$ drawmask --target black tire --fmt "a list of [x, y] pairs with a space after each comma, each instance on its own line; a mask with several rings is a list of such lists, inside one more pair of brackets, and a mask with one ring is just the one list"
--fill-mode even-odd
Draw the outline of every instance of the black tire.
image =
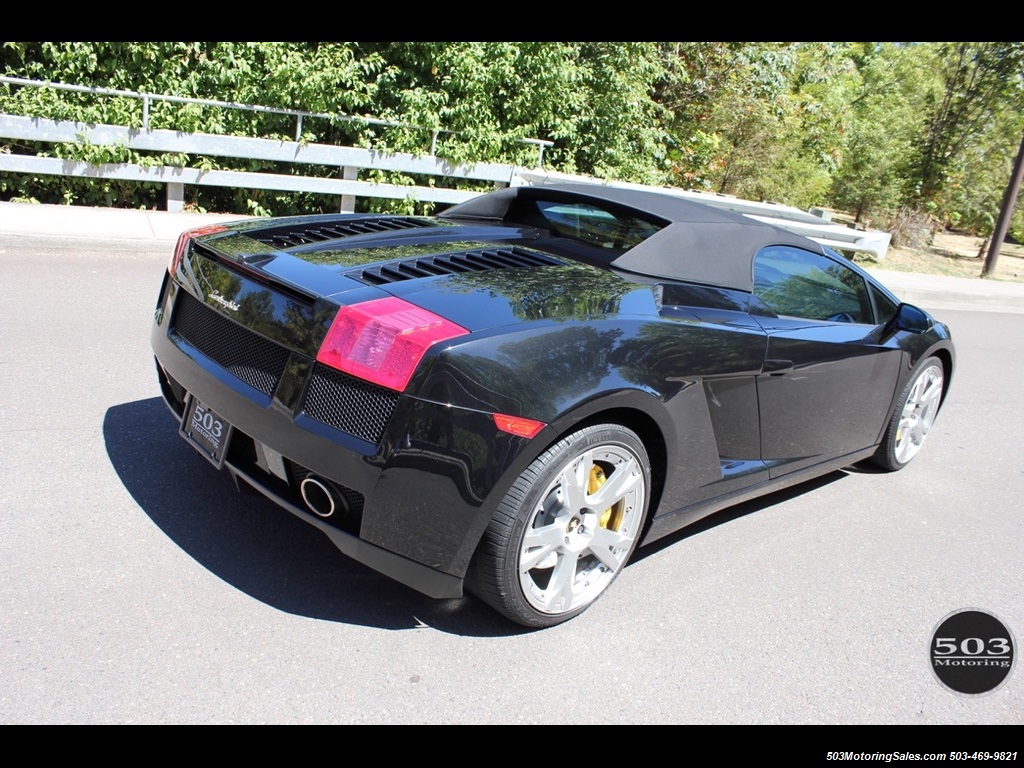
[[607, 424], [589, 427], [567, 436], [535, 460], [514, 484], [500, 504], [476, 554], [468, 581], [469, 591], [511, 620], [531, 629], [552, 626], [571, 619], [589, 608], [608, 588], [628, 562], [643, 532], [650, 492], [651, 477], [649, 457], [638, 435], [619, 425]]
[[932, 427], [942, 403], [944, 392], [944, 366], [938, 357], [929, 357], [918, 364], [896, 403], [881, 443], [871, 462], [888, 471], [897, 471], [906, 467], [922, 448], [926, 438]]

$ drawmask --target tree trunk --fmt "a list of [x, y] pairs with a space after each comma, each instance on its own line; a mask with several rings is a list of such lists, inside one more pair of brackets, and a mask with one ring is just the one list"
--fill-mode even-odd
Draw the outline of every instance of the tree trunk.
[[1013, 214], [1024, 174], [1024, 136], [1014, 166], [1012, 178], [1004, 196], [1003, 202], [996, 228], [992, 236], [989, 253], [981, 277], [989, 277], [994, 274], [1003, 243], [1006, 237]]

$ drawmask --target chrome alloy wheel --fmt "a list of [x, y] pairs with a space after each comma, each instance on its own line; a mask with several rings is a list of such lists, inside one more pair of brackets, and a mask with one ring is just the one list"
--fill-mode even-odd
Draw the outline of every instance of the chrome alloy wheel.
[[640, 457], [625, 445], [603, 444], [574, 457], [559, 470], [534, 506], [522, 537], [518, 560], [519, 582], [527, 602], [538, 612], [551, 615], [573, 612], [595, 601], [611, 583], [628, 560], [640, 533], [647, 501], [647, 476]]
[[912, 460], [920, 450], [933, 425], [941, 403], [944, 385], [943, 370], [940, 364], [932, 363], [925, 367], [919, 374], [910, 389], [899, 421], [894, 446], [895, 457], [899, 464], [906, 464]]

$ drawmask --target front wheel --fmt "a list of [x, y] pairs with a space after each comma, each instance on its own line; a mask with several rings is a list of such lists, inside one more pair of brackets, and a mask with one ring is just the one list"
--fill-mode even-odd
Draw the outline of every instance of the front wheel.
[[889, 471], [897, 471], [906, 466], [919, 452], [933, 426], [943, 399], [944, 389], [944, 369], [941, 361], [935, 357], [930, 357], [919, 364], [897, 403], [880, 446], [873, 460], [875, 464]]
[[472, 592], [510, 619], [527, 627], [545, 627], [561, 623], [582, 613], [605, 592], [627, 563], [638, 542], [646, 516], [651, 484], [648, 455], [638, 435], [616, 424], [589, 427], [566, 437], [536, 459], [514, 484], [501, 503], [475, 557], [469, 583]]

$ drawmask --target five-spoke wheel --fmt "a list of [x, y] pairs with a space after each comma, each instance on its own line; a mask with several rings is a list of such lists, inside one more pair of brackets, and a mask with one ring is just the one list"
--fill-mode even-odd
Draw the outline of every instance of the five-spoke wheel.
[[605, 591], [623, 569], [639, 540], [646, 514], [650, 488], [650, 470], [647, 452], [636, 433], [617, 425], [599, 425], [571, 434], [543, 454], [523, 473], [503, 500], [488, 530], [475, 561], [471, 587], [478, 596], [518, 623], [533, 627], [550, 626], [574, 617], [592, 605]]
[[879, 466], [892, 471], [902, 469], [919, 453], [933, 425], [943, 399], [944, 391], [944, 368], [939, 358], [931, 357], [922, 362], [915, 371], [898, 402], [874, 460]]

